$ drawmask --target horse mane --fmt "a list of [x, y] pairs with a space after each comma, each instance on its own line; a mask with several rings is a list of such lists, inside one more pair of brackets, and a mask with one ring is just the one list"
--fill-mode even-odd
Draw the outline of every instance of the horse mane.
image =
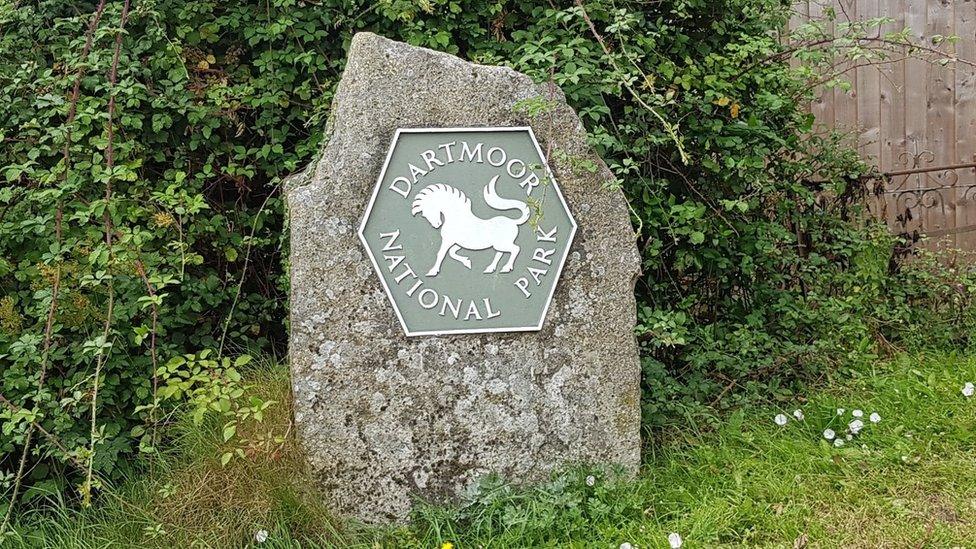
[[425, 210], [432, 201], [446, 201], [455, 202], [470, 209], [471, 205], [471, 200], [461, 191], [449, 185], [441, 183], [429, 185], [420, 191], [416, 196], [412, 204], [411, 215], [415, 215]]

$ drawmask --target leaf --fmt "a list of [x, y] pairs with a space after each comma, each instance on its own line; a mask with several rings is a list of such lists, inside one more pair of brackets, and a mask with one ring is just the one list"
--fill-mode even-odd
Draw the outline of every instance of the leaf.
[[223, 413], [229, 412], [231, 407], [231, 403], [229, 399], [223, 398], [214, 403], [217, 410]]
[[236, 423], [230, 422], [224, 427], [223, 432], [223, 439], [225, 443], [235, 436], [237, 428]]
[[18, 167], [10, 167], [5, 172], [5, 177], [8, 182], [16, 180], [21, 176], [22, 170]]
[[221, 456], [220, 460], [221, 466], [225, 466], [229, 463], [233, 456], [233, 452], [226, 452]]
[[690, 242], [694, 245], [699, 245], [703, 243], [705, 239], [704, 233], [700, 231], [693, 231], [690, 236]]

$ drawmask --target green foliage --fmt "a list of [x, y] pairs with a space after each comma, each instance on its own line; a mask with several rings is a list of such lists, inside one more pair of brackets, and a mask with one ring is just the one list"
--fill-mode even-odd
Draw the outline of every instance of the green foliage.
[[[221, 444], [220, 422], [180, 423], [182, 451], [154, 474], [135, 480], [93, 509], [79, 510], [57, 503], [54, 511], [28, 513], [20, 518], [8, 546], [71, 549], [111, 547], [246, 547], [261, 528], [269, 533], [267, 541], [256, 547], [389, 548], [437, 548], [450, 541], [456, 549], [547, 547], [668, 547], [668, 533], [680, 533], [687, 547], [873, 547], [964, 546], [976, 536], [972, 493], [976, 486], [976, 461], [971, 458], [976, 429], [976, 406], [959, 391], [965, 382], [976, 379], [976, 360], [971, 356], [914, 354], [858, 366], [855, 372], [806, 395], [802, 402], [741, 407], [714, 426], [688, 424], [648, 457], [644, 471], [627, 480], [602, 470], [564, 472], [536, 487], [513, 487], [489, 478], [456, 507], [420, 505], [409, 523], [398, 527], [364, 528], [329, 518], [327, 504], [312, 489], [292, 441], [280, 460], [261, 453], [222, 468], [213, 457]], [[288, 374], [283, 368], [276, 376], [251, 379], [263, 399], [287, 400]], [[863, 409], [865, 428], [839, 449], [821, 435], [826, 427], [844, 435], [854, 409]], [[290, 411], [273, 408], [265, 423], [279, 433], [288, 429]], [[775, 425], [773, 417], [781, 412], [790, 418], [786, 426]], [[793, 409], [802, 409], [804, 420], [794, 420]], [[866, 418], [875, 412], [881, 415], [877, 425]]]
[[884, 341], [915, 349], [927, 344], [949, 349], [972, 346], [976, 332], [976, 271], [973, 267], [976, 263], [974, 252], [962, 252], [945, 248], [940, 253], [921, 249], [910, 261], [898, 266], [898, 275], [882, 281], [876, 276], [873, 283], [886, 293], [887, 299], [873, 303], [876, 308], [871, 315], [877, 327], [877, 332]]
[[[173, 418], [169, 429], [175, 438], [160, 451], [149, 470], [125, 464], [120, 465], [121, 482], [111, 487], [111, 497], [105, 497], [91, 507], [83, 509], [52, 496], [36, 510], [25, 510], [8, 539], [0, 545], [6, 547], [197, 547], [216, 548], [253, 546], [258, 529], [270, 530], [268, 546], [277, 547], [286, 534], [326, 541], [335, 522], [306, 471], [304, 458], [293, 435], [288, 367], [265, 359], [247, 365], [247, 373], [241, 386], [245, 388], [240, 401], [280, 402], [266, 409], [261, 422], [242, 421], [234, 437], [226, 441], [224, 415], [206, 413], [199, 422], [189, 413]], [[228, 451], [239, 451], [247, 457], [224, 462], [222, 456]], [[188, 359], [188, 364], [201, 361]]]
[[[168, 400], [186, 403], [189, 407], [184, 414], [196, 425], [202, 424], [208, 415], [218, 415], [225, 420], [221, 433], [223, 442], [227, 443], [237, 438], [239, 428], [252, 421], [262, 423], [266, 408], [276, 403], [272, 400], [264, 400], [256, 396], [244, 397], [250, 386], [243, 384], [239, 369], [251, 362], [251, 356], [241, 355], [232, 361], [229, 357], [213, 358], [209, 349], [196, 354], [188, 354], [172, 358], [156, 372], [160, 385], [155, 404], [136, 407], [136, 411], [155, 410]], [[245, 458], [244, 448], [237, 447], [224, 450], [221, 454], [221, 464], [226, 465], [233, 457]], [[150, 434], [144, 434], [145, 430], [138, 426], [134, 430], [133, 435], [143, 434], [142, 449], [155, 442]]]
[[[122, 31], [121, 2], [108, 2], [94, 33], [89, 55], [81, 57], [96, 4], [52, 2], [2, 5], [4, 34], [0, 42], [0, 94], [7, 106], [0, 118], [4, 146], [0, 162], [5, 183], [0, 192], [0, 285], [3, 289], [3, 329], [0, 333], [0, 387], [5, 398], [33, 411], [41, 425], [82, 461], [91, 457], [96, 473], [111, 476], [115, 466], [150, 430], [158, 363], [200, 349], [219, 349], [242, 344], [267, 348], [283, 342], [283, 293], [279, 285], [282, 211], [276, 188], [280, 176], [296, 169], [317, 147], [319, 124], [305, 125], [329, 98], [334, 75], [318, 85], [314, 77], [336, 69], [337, 60], [301, 47], [323, 37], [323, 18], [309, 10], [305, 15], [317, 25], [270, 21], [263, 6], [237, 6], [225, 11], [219, 3], [134, 1]], [[4, 469], [11, 468], [29, 428], [25, 418], [7, 417], [0, 445]], [[32, 479], [69, 479], [64, 452], [41, 438], [34, 459], [48, 459], [57, 474], [35, 469]], [[115, 39], [122, 32], [116, 87], [109, 87]], [[45, 329], [56, 286], [59, 290], [51, 330]], [[76, 79], [80, 88], [76, 106], [72, 99]], [[116, 101], [110, 129], [109, 101]], [[276, 17], [286, 18], [287, 1]], [[243, 290], [234, 305], [239, 281]]]
[[[632, 482], [605, 474], [574, 471], [532, 491], [488, 482], [461, 507], [421, 507], [407, 530], [391, 533], [386, 541], [389, 547], [430, 547], [449, 539], [459, 547], [532, 547], [593, 546], [616, 547], [625, 542], [640, 547], [667, 547], [668, 532], [679, 532], [688, 547], [744, 546], [767, 547], [816, 546], [953, 545], [972, 537], [970, 493], [976, 485], [970, 476], [976, 471], [971, 455], [976, 410], [959, 389], [976, 375], [976, 360], [955, 355], [899, 355], [895, 360], [856, 366], [857, 374], [825, 390], [812, 393], [801, 403], [741, 408], [723, 418], [714, 428], [689, 424], [648, 458], [645, 470]], [[853, 409], [863, 409], [865, 428], [839, 449], [822, 437], [828, 427], [845, 436]], [[787, 426], [779, 427], [773, 419], [780, 412], [790, 417]], [[880, 424], [869, 423], [872, 411], [880, 414]], [[802, 409], [803, 420], [794, 420], [793, 409]], [[924, 521], [904, 520], [909, 516], [927, 517]]]
[[[85, 48], [97, 2], [0, 0], [0, 96], [5, 106], [0, 118], [0, 289], [0, 391], [11, 404], [1, 409], [0, 470], [13, 472], [34, 424], [53, 436], [34, 436], [27, 484], [61, 491], [78, 482], [76, 462], [91, 466], [99, 478], [112, 479], [121, 461], [142, 449], [156, 449], [155, 431], [177, 405], [220, 419], [231, 439], [239, 413], [254, 419], [263, 403], [221, 403], [238, 390], [226, 360], [227, 349], [282, 350], [285, 343], [284, 233], [279, 181], [311, 159], [317, 148], [350, 37], [363, 29], [482, 62], [505, 64], [562, 87], [630, 201], [645, 269], [637, 285], [645, 387], [644, 416], [649, 427], [672, 423], [715, 404], [726, 405], [759, 395], [784, 395], [795, 381], [808, 379], [847, 357], [871, 355], [878, 333], [890, 342], [924, 333], [919, 327], [951, 305], [929, 305], [957, 286], [953, 277], [890, 274], [892, 242], [883, 232], [859, 222], [861, 164], [834, 141], [811, 134], [812, 118], [802, 109], [815, 76], [808, 67], [791, 67], [782, 37], [790, 2], [775, 0], [592, 1], [564, 9], [548, 1], [398, 0], [244, 0], [239, 2], [134, 0], [123, 29], [123, 1], [108, 2]], [[953, 319], [972, 322], [961, 300], [952, 297]], [[520, 104], [528, 116], [545, 116], [547, 105]], [[969, 332], [963, 326], [946, 338], [955, 345]], [[118, 42], [117, 84], [109, 85]], [[893, 292], [907, 284], [938, 288]], [[903, 300], [898, 308], [887, 307], [891, 295]]]

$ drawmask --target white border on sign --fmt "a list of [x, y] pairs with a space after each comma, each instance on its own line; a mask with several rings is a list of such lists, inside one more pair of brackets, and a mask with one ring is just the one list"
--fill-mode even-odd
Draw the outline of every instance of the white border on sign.
[[[397, 317], [407, 337], [464, 334], [540, 331], [549, 309], [577, 230], [577, 224], [567, 203], [560, 190], [555, 177], [531, 127], [527, 126], [511, 127], [472, 127], [450, 128], [398, 128], [394, 135], [370, 199], [359, 226], [358, 235], [374, 268], [374, 274], [379, 278]], [[398, 140], [403, 133], [489, 132], [522, 132], [527, 132], [538, 154], [571, 223], [571, 228], [565, 251], [558, 265], [557, 278], [550, 290], [537, 325], [529, 327], [456, 329], [452, 330], [415, 331], [409, 329], [400, 311], [378, 263], [371, 251], [364, 234], [365, 226], [374, 205]]]

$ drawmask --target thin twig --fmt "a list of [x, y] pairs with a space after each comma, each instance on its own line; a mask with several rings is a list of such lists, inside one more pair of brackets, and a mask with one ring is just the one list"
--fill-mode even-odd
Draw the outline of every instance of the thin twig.
[[158, 377], [157, 373], [158, 361], [156, 346], [156, 342], [158, 318], [158, 307], [156, 301], [156, 292], [149, 280], [141, 260], [136, 259], [135, 266], [146, 287], [150, 297], [152, 306], [151, 315], [150, 351], [152, 366], [152, 387], [153, 405], [150, 409], [150, 422], [152, 426], [152, 443], [154, 448], [156, 444], [156, 439], [157, 427], [155, 414], [156, 410], [158, 387]]
[[[75, 119], [80, 91], [80, 86], [84, 71], [84, 60], [88, 57], [93, 43], [94, 33], [104, 10], [105, 0], [101, 0], [96, 8], [85, 34], [85, 43], [81, 55], [82, 63], [75, 75], [66, 123], [66, 135], [63, 151], [62, 184], [67, 178], [70, 161], [71, 129]], [[56, 265], [55, 276], [52, 286], [51, 301], [46, 319], [38, 386], [38, 395], [42, 392], [45, 385], [54, 324], [58, 303], [62, 271], [60, 259]], [[10, 523], [22, 483], [27, 460], [31, 447], [34, 431], [39, 425], [32, 421], [28, 426], [9, 504], [0, 527], [0, 536], [4, 535]], [[63, 207], [59, 199], [55, 215], [55, 233], [59, 254], [62, 241], [62, 229]], [[52, 435], [40, 428], [50, 439]]]
[[[111, 68], [109, 75], [109, 94], [107, 129], [107, 141], [105, 163], [108, 174], [105, 187], [103, 224], [110, 265], [114, 259], [112, 237], [112, 226], [110, 202], [112, 197], [112, 182], [114, 167], [114, 122], [117, 75], [123, 35], [131, 0], [125, 0], [120, 17], [120, 24], [116, 37]], [[86, 504], [90, 504], [90, 499], [93, 475], [93, 467], [97, 434], [97, 401], [100, 375], [107, 356], [105, 349], [108, 343], [113, 317], [115, 296], [113, 275], [108, 276], [108, 294], [103, 332], [95, 367], [91, 408], [90, 444], [88, 460], [88, 466], [84, 498]]]
[[[677, 147], [682, 162], [686, 164], [689, 162], [689, 158], [683, 147], [675, 129], [673, 125], [666, 121], [658, 111], [644, 101], [634, 88], [624, 79], [624, 78], [620, 78], [620, 83], [642, 107], [649, 111], [661, 123], [663, 127]], [[581, 13], [591, 32], [598, 42], [611, 65], [618, 74], [622, 76], [624, 74], [616, 62], [602, 35], [597, 31], [584, 6], [582, 0], [576, 0], [576, 4], [579, 8]]]
[[[49, 441], [54, 446], [64, 454], [65, 458], [69, 460], [82, 471], [86, 469], [86, 465], [73, 456], [64, 444], [54, 435], [48, 431], [38, 422], [31, 420], [30, 424], [33, 428], [42, 433]], [[0, 402], [10, 410], [15, 413], [21, 412], [22, 408], [13, 403], [2, 394], [0, 394]]]
[[976, 68], [976, 62], [949, 54], [939, 49], [912, 42], [904, 42], [878, 37], [862, 37], [856, 38], [831, 36], [806, 42], [799, 42], [794, 45], [781, 50], [754, 61], [731, 78], [736, 80], [758, 66], [764, 64], [789, 57], [800, 51], [809, 51], [815, 49], [828, 49], [838, 42], [842, 42], [839, 47], [849, 49], [855, 46], [864, 46], [877, 43], [877, 48], [887, 52], [906, 49], [923, 51], [941, 59], [945, 59], [952, 63], [959, 63]]
[[250, 235], [249, 234], [241, 275], [239, 279], [236, 292], [230, 309], [224, 323], [217, 356], [221, 358], [228, 329], [237, 303], [239, 299], [249, 263], [250, 256], [258, 221], [266, 206], [271, 197], [276, 193], [280, 186], [280, 182], [268, 193], [259, 209], [256, 213], [253, 220]]

